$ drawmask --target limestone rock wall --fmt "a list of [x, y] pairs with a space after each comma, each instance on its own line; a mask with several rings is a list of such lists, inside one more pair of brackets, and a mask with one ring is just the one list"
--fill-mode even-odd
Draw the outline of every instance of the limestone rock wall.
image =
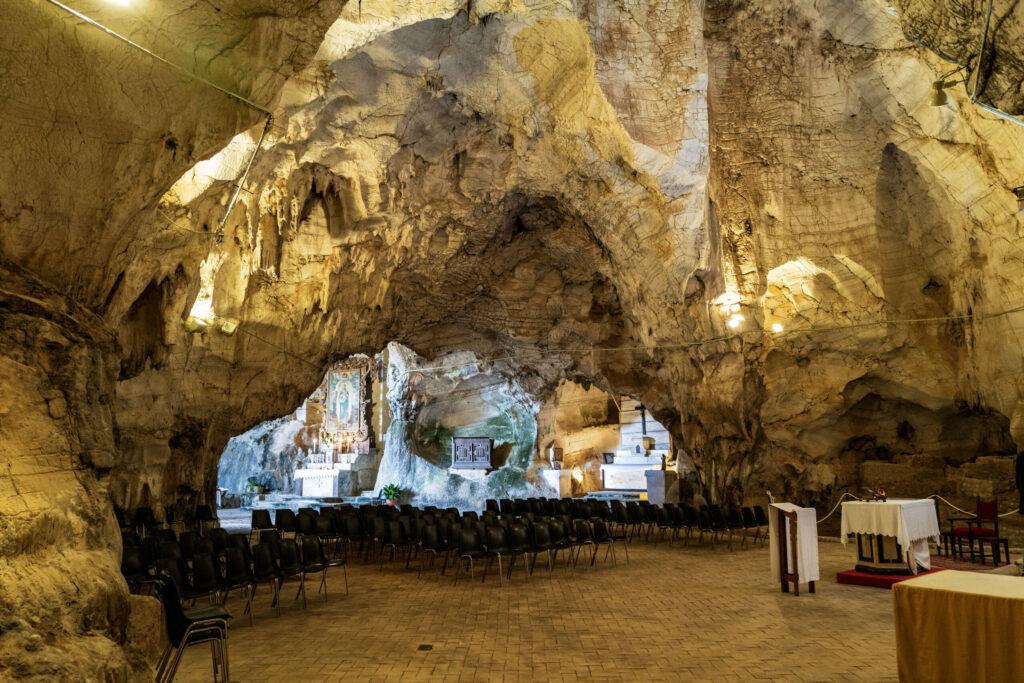
[[[742, 500], [768, 487], [800, 502], [824, 502], [865, 483], [962, 495], [1006, 491], [1007, 457], [1024, 438], [1024, 413], [1020, 301], [1022, 220], [1010, 191], [1024, 179], [1024, 130], [973, 106], [959, 85], [944, 108], [926, 106], [929, 83], [975, 54], [985, 3], [854, 0], [617, 0], [340, 3], [156, 3], [128, 12], [97, 4], [82, 8], [168, 58], [274, 111], [273, 123], [230, 216], [224, 212], [262, 131], [261, 113], [151, 61], [45, 3], [6, 3], [0, 46], [0, 247], [5, 411], [0, 417], [0, 459], [17, 473], [6, 479], [1, 542], [18, 558], [0, 587], [7, 607], [24, 621], [26, 643], [2, 650], [26, 677], [51, 654], [61, 678], [132, 669], [119, 644], [124, 585], [116, 579], [117, 546], [109, 504], [189, 507], [212, 499], [219, 457], [231, 436], [288, 413], [317, 386], [330, 362], [397, 340], [424, 359], [466, 349], [480, 369], [499, 367], [532, 402], [552, 393], [563, 378], [591, 381], [606, 391], [635, 396], [672, 432], [694, 492], [710, 501]], [[993, 2], [993, 41], [978, 60], [980, 100], [1020, 113], [1022, 11], [1016, 2]], [[11, 592], [29, 560], [54, 572], [46, 599]], [[431, 478], [426, 459], [384, 454], [397, 477]], [[64, 562], [80, 569], [80, 594], [58, 573]], [[53, 536], [45, 548], [31, 540], [40, 528]], [[58, 633], [40, 649], [31, 635]], [[414, 429], [407, 415], [389, 429]]]
[[[472, 352], [451, 353], [428, 361], [398, 343], [388, 344], [388, 398], [392, 416], [375, 488], [376, 492], [388, 484], [396, 484], [403, 492], [401, 502], [479, 510], [486, 499], [553, 495], [536, 471], [534, 458], [537, 435], [537, 403], [517, 381], [507, 365], [479, 360]], [[494, 440], [490, 470], [462, 470], [452, 468], [452, 437], [487, 437]]]

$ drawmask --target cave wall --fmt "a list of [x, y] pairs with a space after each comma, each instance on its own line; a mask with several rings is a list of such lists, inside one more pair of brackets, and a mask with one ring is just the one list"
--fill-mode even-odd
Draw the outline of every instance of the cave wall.
[[[428, 360], [400, 344], [388, 344], [388, 400], [392, 416], [375, 487], [376, 492], [386, 485], [395, 484], [404, 492], [399, 501], [420, 506], [429, 505], [481, 510], [486, 499], [515, 498], [556, 495], [541, 479], [537, 471], [536, 451], [538, 402], [521, 386], [507, 365], [479, 359], [472, 352], [456, 352]], [[491, 468], [486, 470], [452, 469], [452, 437], [492, 438]]]
[[[5, 481], [1, 542], [19, 559], [2, 589], [6, 607], [26, 621], [2, 645], [21, 676], [137, 670], [121, 643], [123, 584], [113, 575], [117, 550], [108, 498], [125, 507], [212, 502], [219, 456], [231, 436], [290, 411], [317, 386], [330, 362], [397, 340], [425, 359], [467, 349], [479, 365], [499, 361], [527, 396], [548, 396], [562, 378], [579, 378], [642, 401], [682, 447], [696, 493], [710, 501], [742, 501], [769, 487], [803, 503], [823, 503], [844, 488], [879, 482], [896, 492], [918, 486], [960, 495], [1005, 491], [1008, 455], [1024, 438], [1021, 325], [1019, 306], [1022, 219], [1010, 191], [1024, 176], [1022, 129], [972, 105], [959, 85], [944, 108], [925, 106], [930, 83], [975, 52], [983, 3], [855, 0], [480, 2], [264, 2], [166, 3], [125, 11], [97, 4], [82, 8], [185, 67], [273, 110], [275, 119], [230, 217], [224, 211], [262, 130], [261, 113], [157, 64], [45, 3], [7, 3], [0, 88], [0, 244], [5, 410], [0, 417], [0, 460], [16, 470]], [[1020, 113], [1022, 9], [1008, 0], [994, 3], [994, 41], [982, 63], [982, 100]], [[51, 595], [23, 597], [11, 588], [29, 559], [43, 567], [75, 566], [84, 592], [55, 576]], [[737, 331], [726, 326], [730, 303], [738, 303], [746, 323]], [[212, 318], [204, 327], [187, 322], [197, 302]], [[51, 535], [47, 550], [31, 543], [37, 528]]]

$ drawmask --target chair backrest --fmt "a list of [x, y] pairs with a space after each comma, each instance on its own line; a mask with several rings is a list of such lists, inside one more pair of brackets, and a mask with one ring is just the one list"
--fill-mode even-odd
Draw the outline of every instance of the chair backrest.
[[499, 511], [504, 514], [514, 514], [515, 510], [512, 501], [509, 499], [499, 499]]
[[486, 548], [488, 552], [495, 552], [504, 553], [509, 551], [508, 536], [504, 525], [492, 525], [486, 527]]
[[399, 521], [396, 520], [387, 522], [384, 541], [390, 544], [399, 544], [405, 541], [406, 535], [403, 525]]
[[208, 537], [213, 543], [215, 553], [219, 556], [223, 555], [228, 546], [228, 532], [222, 528], [214, 528], [209, 531]]
[[466, 512], [462, 515], [462, 519], [474, 522], [481, 518], [476, 511], [471, 510]]
[[517, 551], [524, 551], [531, 547], [528, 530], [526, 526], [522, 524], [512, 524], [509, 529], [509, 538], [511, 547]]
[[251, 547], [253, 558], [253, 573], [255, 578], [261, 581], [273, 578], [276, 576], [277, 567], [274, 559], [274, 552], [270, 544], [258, 543]]
[[301, 558], [304, 565], [308, 565], [325, 562], [320, 539], [314, 535], [302, 536], [301, 543]]
[[611, 540], [610, 535], [607, 529], [607, 525], [603, 519], [597, 518], [591, 521], [593, 529], [593, 540], [596, 542], [607, 542]]
[[121, 572], [127, 577], [134, 577], [142, 574], [146, 572], [146, 566], [141, 548], [132, 546], [125, 546], [122, 551]]
[[157, 576], [156, 591], [162, 603], [165, 617], [166, 628], [169, 641], [175, 647], [180, 647], [185, 632], [187, 628], [187, 623], [181, 603], [180, 591], [177, 586], [177, 581], [169, 572], [160, 571]]
[[160, 528], [152, 530], [151, 534], [161, 542], [175, 542], [178, 540], [177, 535], [173, 529], [165, 528]]
[[549, 523], [538, 521], [533, 524], [532, 530], [534, 546], [540, 548], [545, 548], [551, 544], [551, 536]]
[[357, 515], [345, 515], [343, 518], [343, 527], [342, 534], [344, 538], [351, 540], [362, 540], [364, 537], [362, 525]]
[[741, 515], [740, 510], [734, 507], [730, 507], [725, 510], [726, 518], [728, 525], [733, 528], [739, 528], [743, 526], [742, 516]]
[[292, 572], [301, 570], [301, 561], [297, 544], [294, 539], [282, 539], [280, 543], [279, 552], [279, 566], [282, 571], [287, 572]]
[[383, 541], [387, 533], [387, 521], [382, 517], [372, 517], [372, 527], [371, 537], [375, 539]]
[[211, 554], [207, 553], [196, 554], [193, 560], [193, 587], [198, 591], [202, 592], [213, 591], [223, 582], [220, 567], [219, 560]]
[[697, 525], [699, 529], [706, 530], [710, 530], [714, 528], [710, 513], [706, 510], [701, 510], [697, 512]]
[[233, 583], [248, 580], [252, 578], [252, 572], [250, 568], [250, 564], [246, 555], [249, 551], [247, 546], [244, 551], [242, 547], [236, 545], [228, 548], [226, 552], [226, 562], [224, 576], [228, 582]]
[[714, 508], [708, 511], [713, 528], [721, 530], [728, 527], [724, 512], [721, 508]]
[[228, 550], [235, 548], [240, 549], [246, 561], [251, 563], [251, 550], [249, 542], [249, 534], [245, 533], [236, 533], [228, 535]]
[[316, 519], [315, 530], [316, 534], [321, 537], [326, 537], [333, 536], [335, 532], [334, 518], [333, 515], [321, 515]]
[[192, 554], [189, 559], [194, 559], [195, 555], [203, 553], [215, 554], [214, 542], [209, 537], [196, 537], [193, 544]]
[[160, 543], [160, 557], [167, 557], [184, 558], [179, 544], [175, 541], [171, 541], [169, 542], [164, 542]]
[[766, 526], [769, 524], [767, 515], [764, 509], [761, 505], [754, 505], [753, 508], [755, 519], [760, 526]]
[[593, 533], [589, 522], [585, 519], [576, 519], [574, 522], [574, 527], [576, 535], [577, 541], [582, 543], [583, 542], [593, 541]]
[[194, 518], [195, 521], [204, 522], [214, 521], [212, 509], [209, 505], [198, 505], [195, 507]]
[[565, 541], [568, 535], [567, 529], [565, 527], [564, 522], [558, 519], [554, 519], [548, 523], [550, 536], [553, 544], [559, 544]]
[[252, 509], [251, 525], [252, 529], [256, 530], [269, 529], [274, 527], [273, 523], [271, 519], [269, 510], [265, 509]]
[[756, 517], [752, 508], [748, 507], [743, 507], [740, 511], [741, 516], [744, 526], [749, 528], [757, 525]]
[[994, 501], [982, 501], [979, 497], [976, 501], [976, 513], [978, 520], [992, 522], [998, 521], [998, 498]]
[[158, 574], [162, 572], [169, 576], [173, 581], [178, 593], [186, 593], [191, 589], [191, 584], [188, 578], [187, 568], [184, 563], [180, 558], [160, 558], [156, 563]]
[[485, 502], [485, 510], [489, 510], [496, 513], [500, 511], [499, 506], [497, 499], [487, 499]]
[[475, 527], [462, 527], [459, 529], [458, 542], [459, 554], [478, 552], [482, 549], [481, 544], [481, 540]]
[[296, 517], [296, 532], [301, 535], [312, 534], [316, 532], [316, 524], [317, 518], [308, 512], [300, 512]]
[[282, 508], [275, 511], [275, 527], [282, 532], [294, 532], [296, 529], [295, 515], [289, 508]]
[[137, 507], [133, 515], [133, 524], [136, 526], [143, 526], [147, 527], [156, 525], [156, 520], [152, 508], [148, 507]]
[[191, 560], [194, 555], [195, 550], [196, 534], [190, 531], [185, 531], [180, 534], [178, 542], [181, 549], [182, 557], [187, 560]]
[[437, 526], [433, 524], [424, 524], [420, 531], [420, 537], [422, 548], [436, 551], [442, 549], [443, 547], [439, 530]]

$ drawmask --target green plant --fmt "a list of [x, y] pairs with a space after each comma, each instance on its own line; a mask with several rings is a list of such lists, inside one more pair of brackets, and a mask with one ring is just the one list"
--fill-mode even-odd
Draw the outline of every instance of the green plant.
[[396, 500], [401, 493], [401, 489], [395, 484], [389, 484], [381, 489], [380, 495], [384, 498], [390, 500]]

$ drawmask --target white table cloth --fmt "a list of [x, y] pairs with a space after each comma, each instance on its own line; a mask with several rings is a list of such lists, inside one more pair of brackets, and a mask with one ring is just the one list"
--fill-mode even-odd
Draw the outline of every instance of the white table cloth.
[[[779, 582], [780, 576], [778, 545], [781, 541], [777, 521], [778, 513], [774, 510], [779, 509], [788, 512], [797, 512], [797, 570], [801, 583], [820, 580], [816, 510], [812, 508], [801, 508], [790, 503], [774, 503], [769, 506], [769, 533], [772, 581]], [[786, 547], [791, 547], [791, 536], [788, 522], [784, 527]]]
[[894, 537], [903, 549], [909, 566], [916, 574], [916, 565], [911, 562], [911, 554], [918, 564], [926, 569], [930, 569], [930, 555], [927, 539], [934, 538], [938, 541], [940, 534], [934, 501], [930, 499], [893, 499], [885, 502], [849, 501], [842, 503], [841, 532], [841, 542], [846, 545], [850, 533], [882, 535]]

